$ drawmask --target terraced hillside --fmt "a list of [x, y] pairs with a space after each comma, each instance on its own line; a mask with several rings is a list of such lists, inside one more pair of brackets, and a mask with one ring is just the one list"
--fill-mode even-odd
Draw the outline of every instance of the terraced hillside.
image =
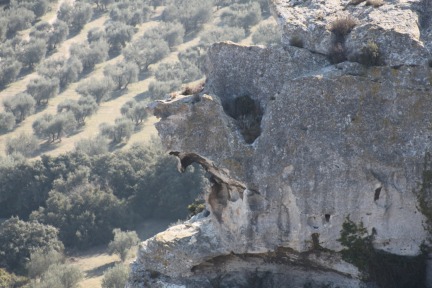
[[[136, 79], [125, 88], [112, 88], [105, 91], [104, 99], [98, 106], [94, 114], [86, 118], [85, 122], [61, 131], [58, 137], [51, 138], [49, 132], [39, 131], [37, 146], [33, 144], [31, 154], [26, 147], [26, 157], [37, 157], [42, 153], [56, 155], [73, 150], [78, 141], [99, 135], [101, 124], [105, 123], [113, 125], [118, 118], [124, 117], [119, 109], [128, 101], [135, 100], [139, 103], [147, 103], [155, 99], [164, 98], [170, 92], [182, 89], [189, 81], [196, 83], [203, 81], [204, 77], [201, 69], [206, 47], [214, 41], [231, 40], [246, 44], [251, 44], [253, 35], [262, 36], [254, 32], [259, 28], [269, 28], [268, 22], [274, 25], [274, 21], [269, 15], [267, 9], [262, 13], [255, 11], [259, 3], [251, 3], [241, 16], [233, 15], [229, 5], [218, 7], [209, 1], [188, 9], [212, 9], [205, 19], [197, 19], [187, 31], [182, 23], [192, 22], [171, 12], [167, 7], [179, 7], [175, 0], [171, 6], [167, 1], [160, 1], [152, 8], [141, 3], [136, 7], [133, 1], [125, 1], [103, 7], [93, 3], [88, 4], [83, 1], [72, 2], [62, 1], [50, 3], [51, 10], [34, 22], [31, 28], [17, 32], [14, 39], [31, 42], [44, 37], [33, 32], [43, 22], [54, 23], [60, 19], [67, 20], [60, 12], [67, 7], [75, 7], [79, 4], [88, 5], [93, 10], [92, 17], [78, 32], [72, 32], [73, 25], [69, 23], [70, 31], [69, 36], [31, 68], [23, 67], [15, 82], [4, 85], [0, 93], [0, 101], [4, 102], [15, 98], [17, 94], [29, 92], [29, 82], [42, 78], [55, 79], [58, 75], [50, 77], [41, 76], [41, 67], [45, 67], [57, 59], [69, 59], [75, 55], [82, 61], [85, 56], [75, 52], [72, 56], [73, 46], [88, 45], [89, 32], [95, 34], [96, 30], [101, 35], [96, 44], [94, 40], [90, 45], [100, 45], [97, 49], [108, 49], [108, 55], [102, 55], [97, 64], [84, 70], [65, 87], [51, 87], [60, 91], [46, 101], [34, 106], [23, 121], [19, 121], [12, 127], [3, 128], [0, 137], [0, 154], [20, 152], [10, 148], [14, 143], [9, 144], [9, 152], [5, 152], [9, 141], [23, 135], [30, 137], [35, 134], [34, 122], [46, 114], [57, 115], [59, 105], [68, 100], [78, 101], [85, 93], [78, 94], [77, 89], [91, 82], [104, 81], [104, 69], [109, 65], [136, 62], [134, 57], [149, 58], [144, 67], [140, 67]], [[153, 124], [156, 120], [152, 117], [146, 117], [145, 122], [133, 126], [133, 133], [128, 137], [109, 143], [109, 150], [128, 147], [128, 143], [147, 140], [156, 134]], [[132, 23], [125, 18], [132, 16], [125, 12], [119, 13], [122, 9], [130, 11], [132, 7], [142, 9], [141, 19]], [[149, 52], [137, 54], [137, 49], [166, 49], [167, 42], [169, 49], [156, 56]], [[122, 31], [113, 36], [107, 35], [112, 27], [121, 24]], [[26, 44], [20, 43], [14, 52], [17, 56]], [[0, 111], [8, 110], [14, 112], [12, 108], [0, 104]], [[245, 12], [253, 16], [251, 20], [243, 20]], [[153, 47], [142, 45], [142, 41], [153, 42]], [[159, 71], [161, 81], [155, 81], [155, 75]], [[3, 51], [12, 45], [3, 44]], [[172, 63], [182, 64], [174, 69]], [[186, 75], [178, 75], [183, 68]], [[179, 62], [179, 56], [186, 60]], [[119, 41], [114, 37], [124, 37]], [[153, 82], [153, 89], [148, 87]], [[120, 46], [116, 41], [122, 42]]]

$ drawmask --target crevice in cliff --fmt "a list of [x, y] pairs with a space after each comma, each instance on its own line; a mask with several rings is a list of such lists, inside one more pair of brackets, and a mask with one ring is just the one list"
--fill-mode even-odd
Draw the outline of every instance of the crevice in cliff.
[[375, 201], [379, 200], [381, 191], [382, 189], [381, 185], [380, 187], [379, 187], [375, 189], [374, 200]]
[[222, 102], [225, 113], [236, 120], [237, 126], [244, 139], [247, 144], [251, 144], [260, 136], [261, 132], [261, 122], [263, 114], [263, 110], [260, 105], [258, 101], [253, 100], [250, 96], [246, 95], [231, 99], [227, 99]]

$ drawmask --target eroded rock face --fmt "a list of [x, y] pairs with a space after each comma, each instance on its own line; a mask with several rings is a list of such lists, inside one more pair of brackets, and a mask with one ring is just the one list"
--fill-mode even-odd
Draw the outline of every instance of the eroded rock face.
[[[207, 172], [212, 188], [205, 195], [208, 214], [203, 214], [157, 235], [142, 244], [131, 275], [129, 287], [300, 287], [307, 285], [314, 287], [365, 287], [356, 267], [345, 262], [337, 252], [343, 248], [338, 241], [342, 225], [348, 216], [355, 223], [363, 223], [369, 233], [374, 233], [374, 248], [394, 254], [408, 256], [418, 255], [422, 244], [428, 237], [424, 224], [426, 219], [418, 208], [418, 196], [426, 155], [431, 149], [432, 130], [431, 69], [424, 62], [429, 32], [411, 21], [425, 2], [386, 1], [380, 8], [349, 5], [343, 1], [274, 1], [273, 10], [284, 29], [285, 44], [289, 43], [290, 30], [305, 36], [304, 48], [287, 46], [283, 48], [246, 47], [228, 43], [214, 44], [209, 51], [208, 79], [203, 93], [154, 103], [151, 109], [162, 120], [156, 125], [166, 149], [179, 158], [179, 171], [194, 162], [201, 164]], [[327, 25], [341, 11], [358, 15], [363, 24], [356, 26], [345, 40], [346, 47], [382, 29], [385, 33], [374, 40], [380, 41], [386, 66], [369, 67], [349, 61], [332, 65], [324, 54], [329, 40]], [[404, 56], [399, 49], [408, 42], [411, 46]], [[389, 15], [397, 15], [401, 20], [396, 24]], [[322, 20], [311, 20], [318, 13], [323, 13]]]
[[344, 38], [347, 57], [354, 58], [361, 53], [361, 49], [370, 41], [376, 42], [379, 48], [383, 62], [389, 66], [412, 65], [421, 65], [428, 62], [430, 56], [431, 34], [430, 21], [431, 13], [431, 2], [427, 0], [402, 0], [382, 1], [383, 5], [376, 7], [368, 5], [368, 1], [348, 0], [307, 1], [297, 0], [270, 0], [274, 15], [283, 29], [283, 44], [288, 45], [295, 39], [301, 42], [304, 48], [321, 54], [328, 55], [331, 49], [338, 40], [330, 30], [332, 25], [335, 21], [349, 17], [356, 21], [356, 26]]

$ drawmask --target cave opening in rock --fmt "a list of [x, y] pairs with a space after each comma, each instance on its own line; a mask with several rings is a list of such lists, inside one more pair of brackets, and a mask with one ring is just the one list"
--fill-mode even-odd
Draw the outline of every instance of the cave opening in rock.
[[377, 187], [379, 188], [375, 189], [374, 200], [375, 201], [379, 200], [380, 195], [382, 188], [383, 187]]
[[249, 96], [245, 95], [240, 97], [224, 101], [223, 106], [224, 110], [228, 115], [236, 120], [236, 123], [246, 143], [251, 144], [260, 136], [261, 132], [261, 121], [263, 114], [260, 104]]
[[325, 214], [325, 219], [327, 223], [331, 221], [330, 220], [331, 215], [329, 214]]

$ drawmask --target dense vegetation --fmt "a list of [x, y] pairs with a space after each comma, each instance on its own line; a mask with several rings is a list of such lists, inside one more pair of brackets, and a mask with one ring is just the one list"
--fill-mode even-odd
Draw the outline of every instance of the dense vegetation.
[[[48, 249], [62, 250], [63, 244], [68, 248], [83, 248], [109, 242], [112, 237], [112, 232], [114, 228], [130, 229], [137, 222], [148, 217], [156, 217], [173, 219], [187, 217], [187, 207], [201, 191], [204, 185], [203, 176], [199, 168], [191, 167], [185, 175], [180, 175], [176, 169], [176, 160], [158, 150], [159, 143], [150, 145], [135, 145], [129, 150], [90, 156], [79, 151], [56, 157], [44, 156], [39, 160], [31, 162], [24, 160], [4, 159], [0, 160], [0, 216], [4, 218], [12, 217], [0, 226], [0, 255], [4, 256], [2, 266], [19, 273], [24, 270], [26, 260], [34, 249]], [[17, 234], [24, 240], [15, 243], [19, 247], [12, 247], [8, 244]], [[50, 233], [41, 240], [32, 239], [38, 233]], [[28, 244], [34, 242], [34, 247]]]
[[[183, 89], [183, 93], [194, 94], [202, 90], [203, 84], [181, 86], [204, 77], [204, 59], [208, 45], [223, 40], [241, 41], [248, 37], [256, 44], [273, 45], [280, 36], [274, 24], [259, 25], [257, 30], [251, 29], [269, 14], [266, 0], [81, 0], [60, 2], [55, 0], [9, 0], [0, 2], [0, 53], [0, 91], [7, 89], [16, 81], [26, 79], [18, 93], [0, 95], [0, 133], [6, 136], [4, 157], [0, 158], [0, 237], [0, 287], [19, 286], [27, 281], [20, 274], [32, 278], [31, 287], [75, 287], [83, 275], [76, 269], [65, 264], [63, 252], [107, 243], [114, 238], [111, 251], [125, 257], [125, 247], [137, 242], [132, 234], [121, 234], [143, 220], [152, 217], [175, 219], [186, 217], [188, 207], [204, 187], [202, 171], [197, 167], [190, 166], [185, 176], [176, 171], [176, 160], [165, 155], [154, 141], [148, 145], [133, 145], [129, 150], [117, 151], [133, 134], [139, 131], [149, 116], [146, 108], [148, 101], [164, 97], [171, 92]], [[118, 106], [121, 118], [114, 117], [99, 127], [99, 134], [76, 142], [74, 152], [54, 157], [41, 154], [61, 145], [62, 139], [81, 133], [104, 103], [126, 95], [133, 83], [151, 78], [147, 90], [138, 92]], [[128, 269], [118, 266], [108, 272], [103, 287], [114, 287], [119, 279], [123, 281]], [[86, 24], [102, 17], [106, 19], [103, 25], [89, 29]], [[85, 38], [68, 45], [64, 42], [84, 34]], [[178, 46], [188, 41], [195, 43], [179, 51]], [[200, 204], [189, 211], [194, 214], [204, 208]], [[142, 30], [143, 25], [150, 21], [159, 23]], [[71, 91], [79, 97], [71, 99], [63, 96]], [[66, 45], [65, 54], [57, 53]], [[28, 122], [30, 129], [21, 130]], [[48, 12], [55, 16], [50, 19], [46, 16]], [[25, 159], [40, 156], [31, 162]], [[55, 102], [55, 109], [47, 109]]]

